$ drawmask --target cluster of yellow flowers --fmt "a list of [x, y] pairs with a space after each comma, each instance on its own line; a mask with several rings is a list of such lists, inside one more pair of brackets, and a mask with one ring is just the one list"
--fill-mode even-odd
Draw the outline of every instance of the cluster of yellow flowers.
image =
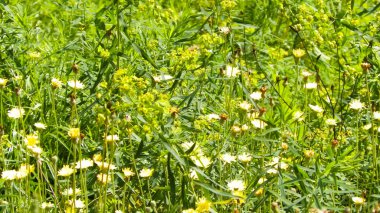
[[9, 180], [18, 180], [26, 178], [30, 173], [34, 172], [35, 168], [34, 165], [24, 164], [22, 164], [18, 170], [4, 170], [2, 173], [2, 179]]

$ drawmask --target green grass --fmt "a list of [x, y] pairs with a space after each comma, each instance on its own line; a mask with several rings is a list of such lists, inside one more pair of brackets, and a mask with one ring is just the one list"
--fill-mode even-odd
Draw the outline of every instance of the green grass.
[[61, 1], [1, 1], [0, 6], [0, 162], [1, 167], [0, 192], [0, 208], [2, 212], [267, 212], [380, 212], [379, 145], [380, 117], [379, 38], [380, 3], [372, 0], [351, 1], [321, 0], [292, 1], [288, 0], [187, 0], [181, 1], [167, 0]]

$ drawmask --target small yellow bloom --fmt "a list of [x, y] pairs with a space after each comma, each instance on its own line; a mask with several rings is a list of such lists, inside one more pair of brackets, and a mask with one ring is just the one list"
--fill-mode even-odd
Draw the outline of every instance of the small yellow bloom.
[[197, 211], [191, 208], [189, 209], [183, 210], [182, 213], [197, 213]]
[[303, 49], [294, 49], [293, 51], [293, 55], [297, 58], [299, 58], [303, 57], [306, 53]]
[[37, 146], [27, 146], [28, 149], [34, 154], [38, 156], [42, 154], [43, 150], [41, 147]]
[[104, 51], [104, 49], [100, 51], [100, 56], [104, 59], [106, 59], [110, 57], [110, 52], [109, 51], [105, 49]]
[[74, 140], [78, 140], [80, 137], [80, 129], [78, 128], [70, 128], [68, 132], [69, 137]]
[[68, 82], [68, 86], [74, 89], [78, 89], [76, 90], [82, 89], [84, 88], [84, 84], [82, 83], [78, 80], [71, 80], [69, 81]]
[[205, 212], [209, 212], [211, 207], [211, 205], [212, 203], [205, 198], [204, 197], [200, 199], [199, 199], [197, 203], [196, 204], [197, 208], [196, 209], [197, 212], [201, 212], [201, 213]]
[[247, 163], [251, 161], [252, 160], [252, 156], [250, 154], [244, 153], [240, 155], [238, 155], [238, 160], [242, 162], [243, 163]]
[[225, 153], [221, 155], [220, 158], [220, 159], [226, 163], [231, 163], [236, 161], [236, 156], [234, 156], [229, 153]]
[[27, 171], [25, 172], [30, 173], [34, 172], [35, 168], [35, 166], [33, 165], [25, 164], [21, 164], [20, 169], [19, 167], [19, 171]]
[[54, 206], [54, 204], [50, 202], [43, 202], [41, 205], [41, 209], [53, 208]]
[[252, 121], [251, 119], [251, 123], [255, 128], [260, 129], [264, 129], [267, 125], [268, 124], [263, 121], [259, 119], [253, 119]]
[[119, 141], [119, 136], [117, 135], [108, 135], [107, 137], [106, 135], [105, 141], [108, 143], [113, 143], [117, 141]]
[[95, 162], [101, 171], [115, 170], [117, 167], [115, 165], [107, 163], [108, 162], [96, 161]]
[[360, 110], [366, 106], [358, 100], [355, 99], [353, 100], [349, 103], [349, 108], [352, 109], [356, 110]]
[[192, 156], [190, 157], [193, 161], [196, 166], [204, 168], [208, 168], [211, 164], [212, 163], [210, 159], [210, 158], [207, 157], [202, 155], [203, 156], [195, 157], [197, 156]]
[[36, 127], [36, 128], [41, 130], [42, 129], [46, 129], [46, 125], [42, 123], [38, 122], [33, 125]]
[[237, 197], [234, 201], [234, 204], [236, 204], [240, 205], [245, 203], [246, 197], [246, 196], [243, 191], [234, 191], [231, 193], [235, 196], [239, 197], [238, 199]]
[[101, 173], [97, 175], [97, 179], [99, 183], [104, 184], [110, 183], [112, 181], [111, 179], [111, 175], [102, 173]]
[[69, 176], [73, 174], [74, 173], [74, 169], [70, 168], [70, 166], [68, 165], [64, 165], [63, 168], [58, 171], [58, 176], [68, 177]]
[[312, 150], [305, 150], [304, 152], [304, 156], [307, 158], [312, 158], [314, 155], [314, 151]]
[[25, 114], [25, 110], [23, 108], [15, 107], [17, 108], [12, 108], [12, 109], [8, 111], [8, 116], [11, 118], [16, 119], [20, 118]]
[[52, 78], [51, 83], [52, 88], [54, 89], [58, 89], [62, 87], [62, 83], [59, 79], [55, 78]]
[[154, 170], [153, 169], [145, 168], [141, 170], [139, 174], [140, 177], [147, 178], [152, 176]]
[[282, 144], [281, 142], [281, 146], [283, 150], [287, 150], [289, 146], [288, 145], [288, 144], [283, 142]]
[[231, 127], [231, 131], [235, 134], [237, 134], [241, 132], [243, 130], [238, 126], [235, 125]]
[[2, 179], [8, 180], [12, 180], [16, 179], [16, 177], [17, 171], [15, 170], [4, 170], [2, 173]]
[[262, 187], [257, 190], [256, 191], [254, 194], [256, 195], [254, 196], [260, 196], [264, 193], [264, 189]]
[[365, 199], [361, 197], [352, 197], [352, 201], [353, 201], [355, 205], [364, 205], [365, 201]]
[[27, 146], [34, 146], [40, 143], [39, 142], [38, 136], [33, 134], [34, 135], [27, 135], [25, 139], [24, 140]]
[[0, 88], [4, 88], [6, 85], [8, 81], [8, 79], [6, 79], [0, 78]]
[[93, 166], [93, 161], [90, 159], [83, 159], [81, 160], [77, 162], [76, 161], [76, 165], [75, 168], [78, 169], [85, 169]]
[[19, 180], [24, 178], [28, 176], [29, 172], [26, 170], [21, 170], [21, 169], [17, 171], [16, 174], [16, 179], [20, 179]]
[[[66, 188], [68, 189], [64, 189], [62, 193], [62, 195], [67, 196], [73, 196], [74, 194], [74, 189], [72, 188]], [[81, 190], [79, 188], [75, 188], [75, 196], [81, 195]]]
[[76, 200], [72, 201], [74, 200], [69, 200], [67, 204], [69, 204], [67, 205], [71, 207], [73, 206], [74, 208], [81, 209], [85, 207], [85, 205], [83, 201], [79, 200]]
[[126, 168], [122, 169], [122, 170], [126, 178], [128, 178], [135, 175], [135, 173], [129, 168]]
[[98, 162], [102, 161], [103, 158], [102, 157], [100, 153], [96, 154], [93, 155], [93, 160], [94, 162]]
[[239, 104], [239, 108], [243, 110], [248, 111], [251, 109], [252, 105], [246, 101], [244, 101]]
[[41, 54], [38, 52], [32, 52], [28, 53], [29, 57], [33, 59], [36, 59], [41, 57]]
[[244, 182], [241, 180], [233, 180], [229, 182], [227, 186], [228, 186], [228, 188], [232, 191], [244, 191], [246, 187]]

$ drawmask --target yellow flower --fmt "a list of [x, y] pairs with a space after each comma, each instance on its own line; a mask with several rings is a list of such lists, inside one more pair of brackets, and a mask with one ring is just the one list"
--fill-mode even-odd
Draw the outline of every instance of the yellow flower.
[[250, 97], [254, 100], [258, 100], [262, 99], [262, 92], [258, 91], [255, 91], [257, 92], [253, 92], [251, 95], [250, 93]]
[[353, 201], [355, 205], [364, 205], [365, 201], [365, 199], [361, 197], [352, 197], [352, 201]]
[[313, 82], [309, 83], [306, 83], [304, 86], [305, 89], [316, 89], [318, 85], [317, 83]]
[[82, 83], [78, 80], [72, 80], [68, 81], [69, 88], [70, 87], [74, 89], [82, 89], [84, 88], [84, 84]]
[[250, 154], [244, 153], [240, 155], [238, 155], [238, 160], [244, 163], [247, 163], [251, 161], [252, 160], [252, 156]]
[[245, 189], [245, 185], [243, 181], [241, 180], [233, 180], [229, 182], [227, 186], [228, 186], [228, 188], [232, 191], [244, 191]]
[[[70, 196], [74, 195], [74, 190], [73, 188], [70, 188], [63, 190], [62, 195], [66, 196]], [[81, 195], [81, 190], [79, 188], [75, 188], [75, 196]]]
[[140, 177], [147, 178], [151, 176], [152, 176], [154, 170], [152, 169], [145, 168], [141, 170], [139, 174]]
[[102, 161], [103, 158], [102, 157], [100, 153], [96, 154], [93, 155], [93, 160], [94, 162], [98, 162]]
[[119, 141], [119, 136], [117, 135], [108, 135], [107, 137], [106, 135], [105, 141], [108, 143], [112, 143], [118, 141]]
[[356, 99], [352, 100], [349, 104], [350, 105], [349, 108], [351, 109], [358, 110], [362, 110], [360, 109], [364, 108], [364, 104], [359, 101], [361, 100], [354, 100]]
[[73, 174], [74, 173], [74, 169], [70, 168], [70, 166], [68, 165], [64, 165], [63, 168], [58, 171], [58, 176], [68, 177], [69, 176]]
[[126, 178], [128, 178], [135, 175], [135, 173], [129, 168], [125, 168], [123, 169], [122, 170], [122, 171], [124, 174]]
[[99, 183], [104, 184], [110, 183], [112, 180], [111, 181], [111, 176], [108, 174], [101, 173], [97, 175], [97, 181], [98, 179]]
[[70, 200], [68, 202], [69, 207], [70, 206], [74, 206], [74, 208], [81, 209], [85, 207], [85, 205], [83, 201], [79, 200], [74, 200], [76, 201]]
[[199, 179], [198, 175], [196, 171], [191, 169], [190, 171], [190, 175], [189, 175], [191, 179], [198, 180]]
[[231, 193], [235, 196], [239, 197], [240, 198], [236, 198], [234, 201], [234, 204], [236, 204], [240, 205], [245, 203], [246, 196], [245, 196], [244, 192], [240, 191], [234, 191]]
[[42, 55], [38, 52], [29, 52], [28, 54], [30, 58], [35, 59], [42, 57], [40, 56]]
[[197, 213], [197, 211], [191, 208], [189, 209], [183, 210], [182, 213]]
[[231, 127], [231, 131], [236, 134], [241, 132], [241, 128], [238, 126], [235, 125]]
[[263, 121], [259, 119], [253, 119], [252, 121], [251, 119], [251, 124], [256, 128], [260, 129], [264, 129], [267, 125], [268, 124]]
[[75, 168], [78, 169], [85, 169], [93, 166], [93, 161], [90, 159], [83, 159], [79, 161], [76, 164]]
[[25, 172], [30, 173], [34, 172], [35, 168], [35, 166], [33, 165], [25, 164], [21, 164], [20, 169], [19, 167], [19, 171], [27, 171]]
[[225, 71], [223, 71], [223, 74], [228, 77], [235, 77], [240, 74], [240, 70], [239, 69], [228, 65], [228, 67], [227, 65]]
[[29, 174], [34, 171], [34, 165], [32, 165], [22, 164], [19, 169], [20, 170], [6, 170], [2, 172], [2, 178], [6, 180], [13, 180], [17, 179], [17, 180], [25, 178]]
[[314, 151], [312, 150], [305, 150], [304, 152], [304, 156], [307, 158], [312, 158], [314, 155]]
[[249, 126], [245, 124], [241, 126], [241, 129], [243, 132], [249, 130]]
[[2, 173], [2, 179], [8, 180], [12, 180], [16, 179], [16, 177], [17, 171], [15, 170], [4, 170]]
[[196, 211], [201, 213], [205, 212], [209, 212], [211, 207], [211, 205], [212, 203], [205, 198], [204, 197], [200, 199], [199, 199], [197, 203], [196, 202], [197, 209], [196, 207]]
[[117, 167], [115, 165], [107, 163], [108, 162], [95, 161], [95, 162], [101, 171], [115, 170]]
[[228, 10], [233, 9], [237, 4], [235, 0], [222, 0], [224, 1], [220, 1], [222, 2], [220, 3], [223, 9]]
[[246, 101], [244, 101], [239, 104], [239, 108], [243, 110], [248, 111], [251, 109], [251, 104], [250, 104]]
[[46, 129], [46, 125], [42, 123], [38, 122], [33, 125], [38, 129]]
[[297, 58], [299, 58], [303, 57], [306, 53], [303, 49], [294, 49], [293, 51], [293, 55]]
[[293, 119], [297, 121], [303, 121], [304, 119], [303, 115], [305, 114], [301, 111], [296, 111], [293, 115]]
[[28, 176], [28, 174], [29, 174], [34, 171], [34, 165], [24, 164], [22, 164], [19, 169], [20, 170], [16, 171], [16, 177], [14, 178], [18, 179], [22, 179]]
[[256, 191], [254, 194], [256, 195], [254, 196], [260, 196], [264, 193], [264, 189], [262, 187], [257, 190]]
[[43, 151], [41, 147], [37, 146], [27, 146], [28, 149], [34, 154], [38, 156], [38, 155], [42, 154]]
[[50, 202], [43, 202], [41, 205], [41, 209], [52, 208], [54, 207], [54, 204]]
[[380, 120], [380, 112], [379, 111], [375, 111], [374, 113], [373, 111], [373, 118], [376, 120]]
[[27, 146], [34, 146], [40, 143], [39, 142], [38, 136], [33, 134], [34, 135], [27, 135], [25, 139], [24, 140]]
[[55, 78], [52, 78], [51, 83], [52, 88], [54, 89], [58, 89], [62, 87], [62, 83], [59, 79]]
[[325, 123], [328, 125], [332, 126], [336, 126], [337, 125], [337, 121], [335, 119], [331, 118], [327, 119], [326, 119]]
[[287, 150], [289, 148], [288, 144], [283, 142], [282, 144], [281, 142], [281, 146], [283, 150]]
[[16, 108], [12, 108], [12, 109], [8, 111], [8, 116], [11, 118], [16, 119], [20, 118], [25, 114], [25, 110], [23, 108], [17, 107]]
[[5, 87], [8, 81], [8, 79], [6, 79], [0, 78], [0, 88], [1, 88]]
[[80, 129], [78, 128], [70, 128], [68, 132], [69, 137], [74, 140], [78, 140], [80, 137]]
[[191, 160], [193, 160], [194, 164], [199, 167], [208, 168], [211, 164], [212, 163], [210, 159], [211, 158], [209, 158], [205, 156], [200, 156], [198, 157], [194, 156], [190, 156]]
[[110, 52], [109, 51], [105, 49], [106, 50], [102, 49], [100, 52], [100, 56], [104, 59], [106, 59], [110, 57]]
[[322, 107], [321, 109], [321, 107], [317, 105], [313, 105], [309, 104], [309, 107], [314, 111], [318, 113], [322, 113], [324, 111]]
[[226, 163], [231, 163], [236, 161], [236, 156], [234, 156], [229, 153], [224, 153], [226, 154], [221, 155], [220, 159]]

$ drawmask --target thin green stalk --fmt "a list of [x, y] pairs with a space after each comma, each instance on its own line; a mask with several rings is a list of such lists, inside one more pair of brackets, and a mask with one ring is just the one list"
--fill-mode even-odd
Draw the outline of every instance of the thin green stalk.
[[[142, 186], [141, 180], [138, 173], [136, 162], [135, 155], [132, 155], [132, 161], [133, 167], [136, 173], [137, 179], [138, 180], [140, 193], [143, 199], [143, 206], [145, 212], [146, 207], [145, 203], [145, 199], [144, 192]], [[131, 133], [130, 135], [129, 133], [129, 143], [131, 151], [133, 150], [132, 137]]]

